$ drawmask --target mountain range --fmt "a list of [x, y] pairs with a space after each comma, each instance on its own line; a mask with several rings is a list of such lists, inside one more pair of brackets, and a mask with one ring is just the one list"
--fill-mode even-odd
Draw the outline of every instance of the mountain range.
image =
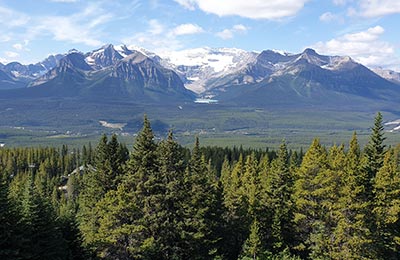
[[182, 51], [155, 53], [137, 47], [115, 46], [109, 44], [87, 53], [72, 50], [65, 54], [51, 55], [40, 63], [25, 65], [15, 62], [4, 65], [0, 63], [0, 98], [69, 97], [91, 100], [127, 100], [135, 102], [159, 102], [192, 101], [197, 97], [208, 99], [212, 98], [224, 103], [267, 107], [284, 105], [291, 106], [305, 105], [336, 106], [360, 104], [362, 106], [371, 102], [398, 102], [400, 98], [400, 73], [380, 69], [372, 70], [346, 56], [329, 56], [321, 55], [309, 48], [298, 54], [291, 54], [280, 51], [266, 50], [259, 53], [230, 48], [201, 48]]

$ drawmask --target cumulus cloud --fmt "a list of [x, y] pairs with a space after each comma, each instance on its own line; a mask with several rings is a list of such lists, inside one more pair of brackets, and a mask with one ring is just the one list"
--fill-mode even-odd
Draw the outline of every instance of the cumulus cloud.
[[259, 19], [276, 20], [292, 16], [299, 12], [309, 0], [277, 0], [273, 1], [257, 0], [249, 0], [245, 1], [241, 0], [217, 0], [219, 1], [211, 0], [174, 0], [178, 3], [188, 9], [194, 10], [196, 7], [205, 12], [215, 14], [219, 16], [239, 16], [252, 19]]
[[384, 32], [384, 28], [380, 26], [375, 26], [364, 31], [346, 34], [330, 40], [326, 42], [319, 42], [310, 47], [315, 49], [320, 53], [332, 55], [346, 55], [350, 56], [357, 61], [367, 66], [374, 67], [383, 67], [397, 69], [400, 67], [400, 58], [395, 56], [395, 50], [394, 46], [387, 42], [381, 40], [380, 37]]
[[230, 39], [234, 37], [233, 31], [230, 29], [223, 29], [225, 30], [216, 33], [217, 36], [225, 40]]
[[245, 33], [248, 29], [247, 27], [241, 24], [236, 24], [238, 25], [234, 25], [233, 27], [229, 29], [225, 29], [221, 31], [216, 33], [216, 36], [220, 38], [225, 40], [233, 38], [236, 33]]
[[186, 23], [188, 24], [182, 24], [176, 27], [172, 30], [172, 34], [179, 36], [182, 35], [186, 35], [203, 33], [204, 31], [204, 29], [198, 25], [196, 24]]
[[388, 15], [393, 14], [400, 13], [400, 1], [396, 0], [360, 0], [360, 3], [359, 3], [361, 15], [367, 17], [376, 17]]
[[24, 40], [24, 42], [22, 43], [16, 43], [12, 45], [13, 48], [18, 51], [29, 51], [29, 49], [25, 47], [29, 44], [29, 41], [28, 40]]

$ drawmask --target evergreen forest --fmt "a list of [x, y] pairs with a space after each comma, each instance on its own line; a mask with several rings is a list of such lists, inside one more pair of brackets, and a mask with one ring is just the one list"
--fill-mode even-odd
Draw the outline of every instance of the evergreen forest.
[[95, 147], [88, 145], [78, 149], [70, 149], [65, 145], [61, 147], [0, 148], [0, 259], [60, 260], [101, 259], [119, 260], [136, 259], [172, 260], [187, 259], [265, 260], [334, 259], [400, 259], [400, 146], [386, 147], [382, 115], [378, 113], [372, 126], [368, 144], [361, 148], [355, 132], [349, 143], [325, 147], [315, 138], [306, 151], [289, 150], [284, 140], [277, 151], [240, 148], [201, 147], [199, 139], [195, 138], [193, 150], [183, 147], [175, 140], [171, 131], [164, 140], [156, 141], [150, 122], [145, 115], [143, 127], [130, 147], [120, 142], [116, 135], [109, 136], [103, 135]]

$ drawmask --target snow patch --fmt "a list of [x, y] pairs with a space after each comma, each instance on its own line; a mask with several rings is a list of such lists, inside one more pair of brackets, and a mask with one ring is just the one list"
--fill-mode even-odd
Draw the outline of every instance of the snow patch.
[[99, 122], [103, 127], [115, 129], [123, 130], [123, 126], [124, 127], [128, 124], [124, 123], [108, 123], [110, 122], [100, 120]]
[[387, 131], [391, 132], [400, 131], [400, 119], [396, 119], [398, 120], [391, 121], [384, 124], [384, 125], [389, 127], [389, 125], [391, 129]]
[[238, 72], [252, 62], [256, 61], [257, 53], [234, 48], [213, 48], [205, 47], [203, 48], [199, 48], [177, 51], [167, 51], [160, 53], [161, 60], [161, 64], [166, 67], [177, 71], [181, 76], [189, 81], [185, 85], [186, 88], [198, 93], [205, 92], [208, 80], [217, 78], [221, 78], [227, 75], [233, 74]]

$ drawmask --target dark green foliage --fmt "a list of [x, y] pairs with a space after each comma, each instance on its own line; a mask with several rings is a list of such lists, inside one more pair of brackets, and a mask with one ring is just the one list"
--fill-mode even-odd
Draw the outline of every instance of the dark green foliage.
[[32, 175], [29, 175], [26, 183], [21, 206], [21, 219], [19, 224], [22, 228], [22, 234], [21, 257], [24, 259], [65, 259], [66, 245], [56, 221], [56, 215], [51, 205], [45, 198], [41, 197], [34, 185]]
[[125, 146], [117, 141], [117, 136], [102, 136], [96, 149], [70, 150], [66, 145], [59, 149], [49, 148], [20, 148], [0, 150], [0, 259], [229, 259], [398, 259], [400, 247], [400, 162], [400, 147], [385, 149], [381, 118], [378, 113], [369, 144], [362, 152], [355, 133], [347, 149], [343, 145], [324, 148], [316, 138], [306, 153], [288, 150], [284, 141], [277, 152], [237, 148], [201, 147], [197, 137], [193, 150], [183, 148], [175, 141], [171, 131], [165, 140], [157, 143], [147, 117], [130, 153]]
[[[122, 145], [120, 145], [115, 135], [112, 136], [111, 141], [108, 141], [107, 135], [103, 135], [96, 149], [94, 159], [94, 167], [90, 165], [83, 165], [85, 172], [82, 181], [82, 190], [79, 196], [79, 209], [78, 216], [80, 229], [84, 235], [84, 241], [86, 245], [95, 247], [97, 242], [97, 233], [99, 226], [98, 220], [99, 216], [99, 209], [96, 205], [99, 201], [105, 197], [106, 193], [112, 190], [116, 190], [118, 185], [122, 178], [122, 168], [124, 167], [126, 159], [126, 152]], [[69, 193], [74, 192], [70, 190], [74, 187], [69, 185]], [[70, 180], [73, 181], [76, 176], [75, 176]]]
[[378, 255], [385, 256], [385, 259], [398, 259], [400, 255], [400, 207], [400, 145], [395, 148], [388, 150], [384, 159], [383, 165], [378, 172], [375, 179], [374, 194], [375, 196], [373, 213], [374, 213], [376, 220], [376, 233], [374, 243], [377, 245]]
[[365, 169], [368, 174], [368, 178], [370, 181], [369, 192], [371, 192], [372, 187], [375, 176], [383, 164], [385, 148], [384, 141], [386, 139], [384, 136], [383, 118], [381, 113], [378, 112], [375, 118], [374, 124], [370, 138], [364, 153], [366, 158], [365, 165]]
[[15, 209], [8, 197], [8, 179], [6, 174], [0, 172], [0, 235], [0, 259], [16, 259], [19, 254], [19, 241], [22, 237], [18, 234], [17, 217]]
[[289, 166], [289, 156], [285, 142], [283, 142], [277, 154], [277, 158], [272, 161], [270, 174], [266, 178], [266, 197], [265, 202], [272, 216], [270, 220], [271, 222], [270, 237], [273, 252], [279, 252], [289, 246], [291, 234], [293, 231], [292, 219], [293, 219], [293, 204], [291, 196], [292, 197], [294, 177]]

